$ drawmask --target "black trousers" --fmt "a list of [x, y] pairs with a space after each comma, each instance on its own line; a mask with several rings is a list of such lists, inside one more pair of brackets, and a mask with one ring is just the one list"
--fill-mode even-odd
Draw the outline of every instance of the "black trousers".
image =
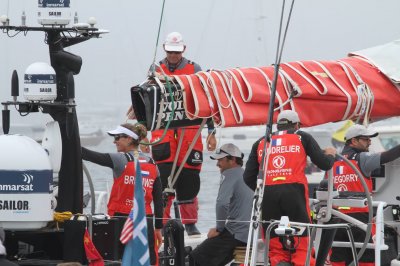
[[245, 246], [247, 244], [234, 238], [234, 236], [226, 229], [217, 236], [213, 238], [209, 238], [204, 241], [191, 252], [190, 255], [195, 261], [197, 266], [223, 266], [230, 262], [233, 258], [233, 252], [236, 247], [241, 246]]

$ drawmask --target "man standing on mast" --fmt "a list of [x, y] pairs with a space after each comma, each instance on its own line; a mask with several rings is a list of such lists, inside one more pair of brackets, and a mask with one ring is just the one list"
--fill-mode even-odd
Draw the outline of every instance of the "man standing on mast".
[[[197, 195], [200, 189], [200, 172], [203, 160], [202, 153], [203, 147], [201, 135], [197, 140], [189, 156], [185, 162], [183, 160], [194, 137], [199, 129], [199, 126], [192, 126], [182, 128], [167, 130], [166, 135], [161, 139], [164, 130], [156, 130], [152, 132], [152, 142], [162, 140], [152, 147], [153, 158], [156, 162], [159, 168], [164, 189], [168, 187], [168, 176], [176, 174], [171, 172], [176, 154], [178, 153], [176, 165], [177, 170], [181, 164], [185, 164], [177, 179], [175, 186], [176, 194], [178, 200], [194, 200], [193, 204], [186, 204], [180, 205], [181, 218], [188, 235], [195, 235], [200, 234], [195, 225], [198, 218], [198, 206]], [[199, 65], [182, 56], [186, 48], [181, 34], [177, 32], [171, 32], [167, 37], [163, 45], [166, 55], [164, 59], [160, 61], [160, 66], [155, 69], [158, 74], [173, 75], [193, 74], [202, 70]], [[208, 128], [207, 147], [209, 151], [215, 150], [216, 144], [215, 131], [213, 122], [210, 118], [207, 124]], [[170, 218], [170, 209], [173, 197], [169, 196], [167, 204], [164, 211], [164, 218]], [[182, 137], [182, 145], [179, 151], [177, 150], [178, 144]]]
[[[277, 129], [279, 130], [273, 134], [270, 141], [266, 146], [271, 145], [271, 152], [266, 167], [266, 172], [264, 194], [262, 208], [262, 221], [280, 220], [282, 216], [288, 216], [290, 221], [306, 223], [311, 223], [310, 216], [308, 188], [308, 183], [305, 174], [305, 168], [307, 164], [307, 157], [308, 155], [313, 163], [323, 170], [328, 170], [333, 166], [336, 150], [332, 147], [326, 148], [323, 152], [313, 137], [309, 134], [299, 130], [300, 126], [300, 120], [298, 115], [295, 111], [289, 110], [285, 110], [278, 115]], [[291, 263], [296, 266], [305, 265], [308, 243], [308, 238], [305, 231], [302, 236], [296, 237], [277, 236], [274, 231], [271, 234], [269, 258], [272, 266], [278, 265], [282, 263]], [[255, 190], [257, 177], [261, 163], [264, 145], [264, 138], [261, 138], [254, 143], [248, 159], [243, 177], [245, 182], [251, 189]], [[264, 230], [266, 230], [269, 224], [263, 224]], [[311, 261], [311, 266], [315, 263]]]

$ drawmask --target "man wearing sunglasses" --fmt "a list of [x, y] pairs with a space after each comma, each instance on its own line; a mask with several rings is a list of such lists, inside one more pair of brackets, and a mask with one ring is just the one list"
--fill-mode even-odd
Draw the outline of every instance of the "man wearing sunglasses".
[[[290, 221], [309, 223], [311, 222], [310, 215], [308, 186], [308, 182], [305, 174], [305, 170], [307, 163], [307, 156], [309, 156], [312, 162], [318, 167], [323, 170], [329, 170], [333, 164], [336, 151], [333, 147], [329, 147], [324, 150], [321, 149], [315, 139], [309, 134], [300, 130], [300, 119], [296, 111], [288, 110], [281, 111], [277, 118], [277, 131], [273, 133], [270, 140], [264, 145], [264, 137], [255, 142], [248, 159], [243, 177], [247, 185], [255, 191], [257, 179], [262, 159], [266, 159], [264, 184], [265, 184], [262, 208], [262, 221], [280, 220], [282, 216], [288, 216]], [[271, 266], [282, 265], [288, 265], [302, 266], [306, 260], [308, 245], [307, 230], [300, 236], [293, 237], [279, 236], [273, 230], [271, 234], [269, 258]], [[263, 223], [264, 230], [266, 230], [269, 224]], [[266, 147], [265, 153], [265, 157], [262, 156], [264, 152], [264, 146]], [[314, 265], [313, 260], [309, 265]], [[270, 155], [266, 153], [270, 149]]]
[[[203, 147], [201, 135], [197, 140], [186, 161], [183, 160], [195, 135], [199, 129], [199, 125], [171, 130], [167, 130], [166, 135], [162, 137], [164, 130], [156, 130], [152, 132], [152, 138], [151, 142], [160, 141], [152, 147], [152, 155], [158, 166], [160, 171], [164, 191], [168, 186], [168, 177], [176, 174], [171, 172], [175, 161], [177, 170], [182, 165], [184, 165], [174, 187], [176, 194], [178, 200], [194, 200], [193, 204], [184, 204], [180, 205], [180, 211], [182, 222], [185, 226], [186, 231], [188, 235], [199, 235], [200, 233], [196, 226], [198, 215], [198, 206], [197, 195], [200, 189], [200, 172], [202, 165], [202, 155]], [[186, 47], [181, 34], [177, 32], [171, 32], [166, 38], [163, 47], [166, 53], [166, 57], [159, 62], [159, 66], [154, 70], [161, 75], [174, 75], [193, 74], [202, 70], [199, 65], [183, 57]], [[214, 126], [210, 118], [207, 124], [208, 128], [207, 149], [211, 151], [215, 150], [216, 142]], [[172, 203], [173, 196], [169, 195], [166, 204], [164, 211], [164, 223], [170, 218], [170, 210]], [[182, 144], [180, 150], [177, 150], [178, 144], [182, 138]], [[182, 110], [177, 109], [174, 111], [184, 111], [182, 106]]]
[[216, 165], [220, 168], [221, 176], [220, 185], [216, 202], [216, 227], [210, 229], [207, 236], [208, 238], [203, 242], [191, 253], [191, 257], [194, 259], [197, 266], [216, 266], [225, 265], [233, 259], [233, 251], [238, 246], [246, 246], [248, 234], [248, 222], [251, 216], [251, 208], [253, 196], [253, 192], [245, 184], [242, 177], [244, 171], [242, 167], [243, 163], [243, 154], [238, 147], [230, 143], [221, 146], [210, 158], [217, 161]]
[[[170, 32], [167, 36], [165, 41], [163, 45], [164, 50], [166, 53], [166, 57], [159, 62], [160, 66], [165, 73], [165, 74], [170, 75], [193, 74], [201, 70], [201, 68], [198, 64], [183, 57], [183, 53], [184, 53], [186, 49], [186, 45], [184, 43], [182, 35], [178, 32]], [[160, 70], [156, 72], [161, 72]]]
[[[362, 174], [370, 193], [372, 192], [373, 187], [371, 174], [374, 170], [378, 170], [384, 164], [394, 160], [400, 157], [400, 145], [396, 146], [391, 149], [381, 153], [372, 153], [368, 151], [371, 144], [371, 138], [378, 136], [378, 133], [361, 125], [356, 125], [350, 126], [345, 135], [345, 145], [341, 153], [355, 165]], [[335, 163], [333, 169], [334, 186], [343, 193], [366, 193], [355, 171], [346, 163], [339, 158]], [[330, 259], [333, 266], [348, 265], [353, 261], [353, 256], [350, 248], [343, 248], [333, 247]], [[340, 211], [349, 215], [363, 222], [368, 222], [368, 207], [360, 208], [338, 207]], [[375, 265], [374, 249], [366, 249], [358, 264], [364, 266]], [[365, 238], [365, 232], [357, 228], [351, 227], [355, 242], [363, 242]], [[338, 229], [335, 237], [335, 241], [348, 241], [348, 236], [346, 230]]]

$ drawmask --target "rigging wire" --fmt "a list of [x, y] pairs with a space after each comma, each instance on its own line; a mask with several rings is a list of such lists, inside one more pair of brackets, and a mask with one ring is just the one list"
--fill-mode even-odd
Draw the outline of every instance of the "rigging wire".
[[200, 35], [199, 41], [196, 52], [194, 53], [195, 57], [195, 58], [199, 58], [200, 48], [204, 47], [204, 45], [202, 43], [203, 40], [206, 40], [205, 35], [208, 30], [210, 24], [212, 20], [211, 20], [215, 4], [218, 1], [212, 1], [208, 13], [207, 11], [207, 16], [205, 20], [205, 25]]
[[7, 12], [6, 13], [8, 18], [9, 16], [9, 12], [10, 0], [8, 0], [7, 3], [7, 9], [6, 7]]
[[290, 21], [295, 0], [292, 0], [283, 35], [282, 38], [283, 21], [285, 13], [286, 0], [283, 0], [279, 28], [275, 62], [274, 67], [274, 77], [271, 89], [271, 92], [266, 130], [264, 137], [264, 143], [260, 169], [257, 179], [257, 185], [254, 196], [252, 214], [252, 221], [250, 225], [246, 251], [245, 265], [249, 265], [250, 247], [252, 247], [252, 253], [250, 259], [250, 265], [255, 265], [256, 261], [256, 256], [255, 256], [258, 237], [259, 229], [260, 228], [259, 219], [261, 212], [261, 204], [263, 196], [265, 180], [264, 182], [265, 172], [267, 169], [265, 164], [267, 164], [270, 152], [266, 153], [267, 143], [272, 133], [273, 118], [276, 87], [281, 59]]
[[157, 49], [159, 44], [160, 33], [162, 24], [163, 17], [165, 6], [165, 0], [163, 0], [163, 2], [160, 19], [157, 36], [155, 48], [153, 60], [150, 71], [149, 75], [150, 73], [153, 76], [155, 76], [155, 65], [157, 53]]
[[263, 14], [264, 12], [263, 0], [258, 0], [255, 5], [255, 11], [256, 16], [254, 20], [255, 27], [256, 39], [255, 41], [257, 45], [256, 44], [257, 51], [255, 54], [255, 62], [259, 65], [266, 65], [266, 61], [268, 53], [268, 47], [269, 46], [265, 45], [266, 41], [267, 40], [262, 37], [265, 36], [265, 30], [264, 25], [265, 21], [269, 18], [267, 16]]

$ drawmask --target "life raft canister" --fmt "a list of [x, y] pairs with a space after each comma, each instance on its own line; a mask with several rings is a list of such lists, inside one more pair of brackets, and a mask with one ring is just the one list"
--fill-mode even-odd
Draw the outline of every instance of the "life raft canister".
[[53, 220], [53, 211], [54, 207], [52, 199], [53, 185], [53, 173], [49, 157], [45, 150], [35, 141], [29, 137], [18, 135], [0, 135], [0, 218], [0, 226], [6, 229], [15, 230], [39, 229], [46, 226], [48, 222]]

